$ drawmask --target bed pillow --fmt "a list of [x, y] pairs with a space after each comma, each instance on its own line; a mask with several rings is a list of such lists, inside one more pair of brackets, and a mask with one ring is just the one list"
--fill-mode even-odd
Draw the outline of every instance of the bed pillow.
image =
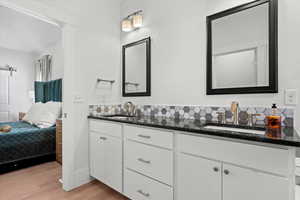
[[61, 118], [62, 114], [62, 104], [61, 102], [57, 102], [49, 101], [51, 102], [47, 102], [46, 105], [47, 109], [56, 116], [56, 119]]
[[37, 126], [41, 128], [48, 128], [56, 124], [56, 119], [57, 119], [61, 117], [62, 109], [62, 103], [60, 102], [48, 102], [46, 103], [39, 103], [33, 104], [29, 111], [28, 112], [23, 119], [23, 121], [25, 121], [29, 123]]
[[37, 103], [33, 104], [29, 110], [25, 115], [22, 120], [31, 124], [35, 124], [34, 123], [39, 120], [40, 115], [41, 111], [43, 108], [44, 104], [42, 103]]
[[50, 101], [50, 102], [45, 103], [42, 108], [40, 113], [39, 114], [39, 119], [33, 123], [40, 128], [47, 128], [51, 127], [56, 124], [56, 119], [61, 118], [62, 106], [61, 102], [54, 102]]
[[48, 110], [44, 110], [44, 112], [42, 112], [40, 119], [36, 122], [35, 123], [36, 126], [40, 128], [48, 128], [53, 126], [54, 125], [55, 125], [57, 117], [56, 119], [56, 116], [51, 112], [46, 111]]

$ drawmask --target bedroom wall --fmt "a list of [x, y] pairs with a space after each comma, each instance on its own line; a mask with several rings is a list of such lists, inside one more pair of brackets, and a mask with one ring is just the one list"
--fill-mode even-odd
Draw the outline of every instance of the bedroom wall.
[[[298, 88], [299, 96], [300, 74], [298, 49], [300, 29], [300, 21], [297, 20], [300, 7], [300, 2], [293, 0], [279, 0], [279, 94], [232, 95], [210, 96], [206, 96], [206, 16], [250, 1], [250, 0], [170, 0], [159, 1], [159, 0], [127, 0], [122, 2], [121, 7], [121, 19], [134, 11], [142, 9], [144, 12], [144, 28], [130, 33], [122, 33], [121, 38], [121, 43], [124, 44], [135, 41], [148, 36], [152, 37], [152, 97], [125, 98], [121, 98], [121, 102], [130, 101], [142, 104], [158, 104], [211, 105], [221, 106], [225, 105], [229, 106], [231, 101], [235, 100], [240, 102], [241, 106], [270, 106], [272, 102], [276, 102], [281, 106], [286, 106], [284, 102], [284, 91], [288, 88]], [[300, 129], [300, 104], [295, 107], [291, 107], [296, 109], [296, 126]]]
[[[14, 75], [10, 79], [10, 93], [9, 97], [10, 103], [10, 109], [11, 113], [10, 117], [10, 121], [18, 121], [18, 112], [27, 112], [31, 106], [32, 102], [29, 96], [28, 91], [33, 90], [34, 74], [34, 63], [35, 55], [33, 54], [20, 51], [12, 50], [0, 47], [0, 65], [3, 66], [7, 64], [17, 68], [17, 72], [12, 74]], [[9, 75], [9, 72], [6, 73]]]

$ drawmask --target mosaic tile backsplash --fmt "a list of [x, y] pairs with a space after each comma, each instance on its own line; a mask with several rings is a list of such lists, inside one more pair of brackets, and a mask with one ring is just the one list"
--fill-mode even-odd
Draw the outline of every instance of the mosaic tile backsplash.
[[[180, 119], [184, 119], [199, 120], [209, 122], [221, 122], [222, 116], [218, 114], [221, 112], [225, 113], [226, 123], [232, 123], [232, 115], [230, 107], [221, 107], [199, 106], [190, 106], [156, 105], [136, 105], [136, 112], [137, 116], [164, 117], [169, 118]], [[259, 107], [240, 107], [239, 118], [239, 124], [244, 125], [248, 125], [249, 115], [252, 114], [260, 114], [260, 116], [254, 117], [254, 125], [265, 125], [265, 116], [270, 115], [272, 111], [271, 108]], [[89, 105], [89, 114], [96, 117], [101, 115], [116, 114], [126, 114], [124, 110], [122, 105]], [[282, 117], [282, 126], [293, 127], [294, 125], [294, 110], [289, 108], [279, 108], [279, 113]]]

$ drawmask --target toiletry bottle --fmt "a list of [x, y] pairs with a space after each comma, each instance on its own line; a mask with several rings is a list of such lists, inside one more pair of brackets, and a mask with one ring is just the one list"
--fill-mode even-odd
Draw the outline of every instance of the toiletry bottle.
[[267, 128], [275, 129], [277, 128], [281, 128], [281, 116], [279, 114], [278, 109], [276, 105], [277, 104], [273, 104], [272, 109], [272, 114], [266, 117], [267, 124]]

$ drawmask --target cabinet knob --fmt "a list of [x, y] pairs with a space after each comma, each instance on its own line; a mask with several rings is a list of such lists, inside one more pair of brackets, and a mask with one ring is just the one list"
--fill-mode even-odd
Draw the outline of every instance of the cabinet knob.
[[228, 170], [224, 170], [224, 174], [227, 175], [231, 174], [230, 173], [230, 171]]
[[213, 169], [216, 173], [217, 171], [218, 173], [219, 169], [218, 167], [214, 167]]

